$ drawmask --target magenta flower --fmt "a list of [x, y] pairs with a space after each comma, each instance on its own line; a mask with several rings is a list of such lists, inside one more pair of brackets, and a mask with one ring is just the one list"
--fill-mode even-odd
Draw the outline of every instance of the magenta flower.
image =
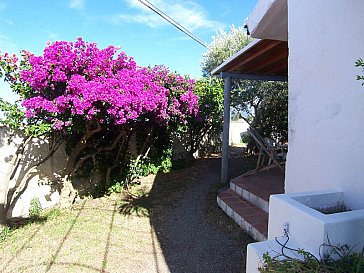
[[160, 66], [152, 68], [138, 67], [133, 59], [122, 52], [117, 55], [118, 48], [111, 46], [100, 50], [95, 43], [86, 43], [80, 37], [74, 42], [56, 41], [45, 48], [42, 56], [35, 56], [25, 50], [23, 53], [31, 68], [21, 71], [21, 79], [27, 83], [32, 89], [32, 93], [24, 100], [22, 105], [27, 109], [26, 114], [28, 118], [43, 115], [55, 118], [52, 124], [52, 128], [57, 130], [74, 125], [72, 121], [75, 117], [85, 120], [96, 120], [102, 123], [111, 122], [117, 125], [126, 123], [148, 113], [153, 114], [158, 121], [164, 123], [176, 118], [183, 121], [187, 115], [197, 115], [198, 97], [193, 93], [194, 81], [179, 75], [169, 73], [168, 69]]

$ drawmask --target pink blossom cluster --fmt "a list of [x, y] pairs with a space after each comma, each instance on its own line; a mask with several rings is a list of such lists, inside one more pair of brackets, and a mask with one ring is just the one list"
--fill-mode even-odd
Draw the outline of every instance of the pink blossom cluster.
[[117, 125], [136, 119], [146, 113], [153, 113], [158, 121], [168, 122], [172, 118], [176, 116], [182, 120], [188, 115], [193, 115], [197, 113], [198, 97], [193, 93], [194, 81], [170, 73], [163, 67], [148, 68], [138, 67], [133, 59], [129, 57], [123, 52], [117, 55], [118, 48], [111, 46], [100, 50], [95, 43], [87, 43], [80, 38], [75, 42], [58, 41], [47, 46], [41, 56], [25, 54], [30, 67], [21, 71], [21, 79], [32, 87], [32, 91], [21, 104], [26, 108], [26, 114], [28, 118], [40, 115], [47, 116], [52, 121], [54, 129], [58, 130], [71, 125], [73, 117], [81, 117], [86, 120], [97, 120], [101, 122], [112, 122]]
[[7, 53], [1, 54], [1, 50], [0, 53], [0, 76], [1, 78], [4, 74], [5, 75], [6, 81], [13, 82], [16, 80], [12, 72], [18, 69], [18, 58], [15, 54], [11, 55], [10, 55]]
[[195, 87], [195, 81], [193, 80], [175, 73], [170, 73], [165, 67], [161, 66], [155, 66], [154, 70], [156, 77], [156, 81], [167, 88], [168, 88], [169, 92], [169, 105], [167, 110], [169, 115], [177, 117], [184, 122], [187, 116], [196, 116], [198, 112], [198, 103], [199, 97], [193, 92]]

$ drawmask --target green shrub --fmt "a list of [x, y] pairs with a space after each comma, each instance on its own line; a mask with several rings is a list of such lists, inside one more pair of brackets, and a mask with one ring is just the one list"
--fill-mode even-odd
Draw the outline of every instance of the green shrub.
[[1, 231], [0, 229], [0, 242], [1, 242], [5, 241], [8, 237], [10, 233], [10, 227], [6, 226], [2, 226], [1, 228], [0, 226]]
[[250, 134], [246, 131], [244, 132], [243, 132], [240, 134], [241, 138], [241, 142], [245, 144], [249, 143], [250, 139]]
[[41, 212], [42, 212], [42, 207], [40, 201], [38, 197], [33, 197], [30, 202], [29, 215], [30, 218], [37, 218], [39, 217]]
[[110, 188], [109, 186], [108, 192], [109, 194], [114, 193], [121, 193], [125, 186], [124, 184], [126, 183], [118, 182], [114, 182], [114, 183]]
[[[361, 58], [360, 58], [355, 62], [355, 66], [358, 67], [362, 68], [362, 74], [364, 71], [364, 60]], [[362, 84], [364, 87], [364, 76], [362, 75], [357, 75], [357, 80], [363, 81]]]
[[312, 254], [301, 249], [296, 251], [301, 257], [301, 259], [294, 257], [290, 257], [283, 254], [279, 254], [276, 256], [272, 257], [267, 253], [263, 255], [263, 266], [258, 269], [262, 273], [272, 273], [276, 272], [293, 273], [299, 272], [306, 273], [314, 272], [323, 273], [329, 273], [333, 272], [340, 273], [349, 273], [347, 272], [359, 273], [364, 272], [364, 247], [361, 253], [354, 253], [350, 247], [346, 245], [340, 246], [335, 246], [329, 245], [332, 251], [324, 255], [322, 259], [318, 259]]

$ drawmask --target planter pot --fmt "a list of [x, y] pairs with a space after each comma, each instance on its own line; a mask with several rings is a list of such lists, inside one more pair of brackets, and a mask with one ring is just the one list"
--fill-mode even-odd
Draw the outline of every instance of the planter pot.
[[343, 204], [347, 203], [343, 192], [336, 190], [329, 190], [325, 191], [296, 193], [273, 195], [270, 197], [269, 218], [268, 239], [272, 239], [284, 235], [284, 227], [288, 227], [288, 234], [290, 238], [299, 244], [300, 248], [310, 252], [319, 258], [325, 252], [332, 248], [325, 246], [330, 244], [336, 246], [345, 244], [354, 247], [353, 251], [361, 252], [364, 244], [364, 208], [360, 209], [328, 214], [321, 213], [317, 208], [329, 208], [339, 204]]

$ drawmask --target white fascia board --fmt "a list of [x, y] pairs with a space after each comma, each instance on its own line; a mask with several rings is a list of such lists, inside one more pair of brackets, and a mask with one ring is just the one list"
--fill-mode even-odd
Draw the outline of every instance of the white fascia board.
[[276, 0], [259, 0], [253, 10], [250, 14], [245, 20], [243, 25], [247, 25], [250, 32], [251, 32], [256, 29], [262, 19], [266, 14], [272, 5]]
[[210, 73], [213, 75], [214, 75], [220, 72], [226, 72], [222, 70], [226, 65], [243, 54], [248, 50], [254, 46], [258, 43], [262, 41], [263, 40], [258, 39], [254, 39], [253, 41], [233, 55], [217, 67]]
[[288, 41], [288, 19], [287, 4], [287, 0], [260, 0], [257, 4], [252, 12], [244, 22], [245, 26], [246, 24], [252, 37], [262, 39], [271, 39], [275, 40]]

